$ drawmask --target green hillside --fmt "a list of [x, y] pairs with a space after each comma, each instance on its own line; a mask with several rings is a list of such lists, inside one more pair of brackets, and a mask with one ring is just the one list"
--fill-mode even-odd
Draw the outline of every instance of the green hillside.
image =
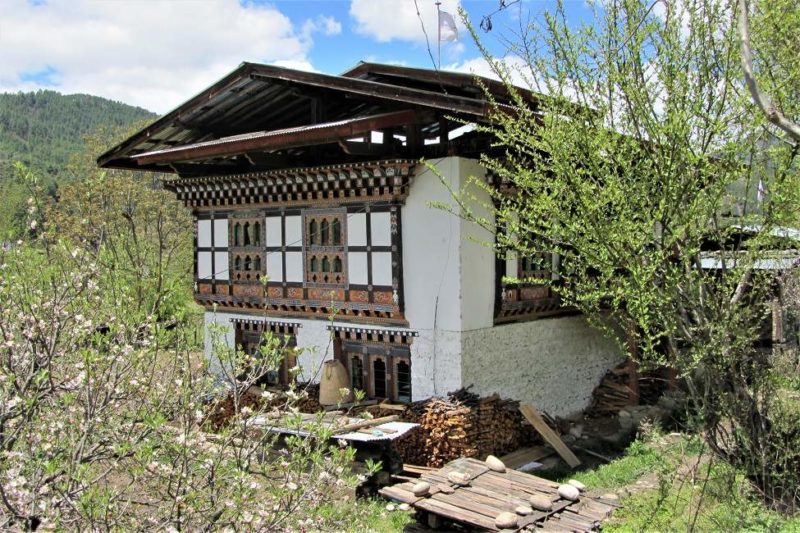
[[34, 170], [42, 179], [43, 184], [54, 193], [59, 182], [69, 178], [66, 169], [71, 157], [84, 150], [84, 137], [100, 130], [118, 132], [126, 130], [134, 124], [155, 118], [155, 114], [141, 108], [102, 98], [83, 94], [63, 95], [53, 90], [41, 90], [34, 92], [10, 94], [0, 94], [0, 195], [3, 199], [3, 208], [0, 212], [0, 241], [16, 237], [20, 233], [24, 217], [24, 201], [27, 195], [24, 185], [14, 179], [13, 163], [18, 160]]
[[156, 115], [146, 110], [95, 96], [81, 94], [64, 95], [48, 89], [28, 93], [0, 94], [0, 167], [11, 161], [20, 161], [50, 176], [57, 176], [72, 154], [82, 149], [84, 136], [102, 126], [107, 126], [113, 129], [124, 128], [144, 119], [153, 119]]

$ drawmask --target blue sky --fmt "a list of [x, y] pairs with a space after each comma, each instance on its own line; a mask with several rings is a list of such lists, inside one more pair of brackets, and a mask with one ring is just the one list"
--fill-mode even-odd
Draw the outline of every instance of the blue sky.
[[[3, 10], [0, 20], [0, 93], [48, 88], [67, 93], [87, 93], [107, 97], [162, 113], [168, 111], [236, 67], [241, 61], [253, 61], [333, 74], [340, 73], [363, 60], [429, 68], [433, 67], [427, 44], [438, 61], [435, 0], [311, 0], [168, 0], [2, 0]], [[505, 54], [500, 39], [519, 27], [520, 19], [541, 22], [543, 12], [555, 6], [551, 0], [521, 0], [498, 12], [499, 0], [442, 0], [441, 9], [456, 15], [459, 6], [464, 8], [474, 25], [492, 12], [493, 30], [489, 33], [480, 32], [484, 43], [498, 56]], [[486, 74], [486, 67], [466, 28], [460, 27], [459, 40], [441, 43], [441, 64], [444, 69]], [[569, 22], [585, 21], [591, 16], [586, 0], [566, 1]], [[428, 35], [427, 42], [422, 29], [423, 23]]]

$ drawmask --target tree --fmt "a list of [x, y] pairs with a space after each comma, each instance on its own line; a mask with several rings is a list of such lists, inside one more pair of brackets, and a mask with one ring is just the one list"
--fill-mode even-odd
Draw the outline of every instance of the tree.
[[742, 64], [747, 87], [754, 101], [766, 116], [767, 120], [782, 131], [795, 143], [800, 143], [800, 125], [789, 117], [796, 113], [797, 91], [800, 86], [800, 73], [793, 67], [796, 59], [794, 53], [798, 44], [797, 28], [800, 23], [800, 9], [796, 2], [789, 2], [782, 0], [761, 3], [757, 19], [758, 61], [764, 72], [764, 81], [768, 86], [768, 91], [775, 94], [777, 100], [771, 98], [761, 90], [755, 70], [753, 49], [751, 43], [750, 18], [749, 8], [747, 0], [738, 0], [739, 20], [739, 28], [742, 50]]
[[[0, 251], [0, 529], [135, 530], [283, 529], [298, 526], [296, 514], [302, 508], [304, 521], [319, 505], [332, 503], [356, 478], [349, 469], [355, 454], [351, 448], [330, 443], [331, 431], [320, 424], [303, 424], [312, 438], [290, 437], [282, 441], [270, 429], [274, 408], [289, 414], [304, 391], [291, 388], [284, 397], [254, 396], [252, 386], [279, 368], [286, 348], [282, 340], [265, 334], [258, 358], [214, 341], [214, 357], [229, 374], [224, 388], [211, 377], [203, 354], [197, 350], [181, 317], [190, 301], [188, 297], [191, 223], [185, 208], [146, 181], [128, 173], [102, 173], [79, 164], [73, 170], [86, 176], [63, 188], [57, 204], [35, 194], [27, 204], [29, 238]], [[211, 434], [206, 420], [222, 404], [229, 405], [227, 422]], [[300, 416], [288, 416], [280, 424], [299, 430]], [[20, 165], [20, 170], [36, 192], [37, 176]], [[325, 521], [313, 525], [326, 530]]]
[[[478, 196], [474, 188], [455, 195], [462, 214], [494, 232], [497, 254], [557, 254], [561, 259], [561, 280], [550, 282], [567, 303], [583, 311], [591, 322], [627, 347], [636, 345], [632, 356], [643, 366], [666, 364], [678, 370], [689, 392], [696, 424], [715, 453], [741, 469], [772, 502], [797, 506], [800, 491], [798, 435], [786, 429], [786, 407], [775, 393], [775, 376], [769, 360], [754, 344], [766, 318], [774, 280], [773, 274], [756, 266], [787, 246], [779, 237], [781, 226], [797, 223], [797, 149], [775, 140], [743, 86], [734, 0], [694, 0], [664, 4], [633, 0], [610, 0], [596, 6], [594, 24], [570, 27], [562, 6], [545, 16], [542, 25], [524, 25], [510, 42], [515, 61], [496, 61], [483, 50], [495, 73], [510, 85], [511, 76], [523, 77], [541, 96], [533, 106], [517, 96], [515, 109], [495, 108], [490, 125], [478, 128], [496, 137], [495, 151], [483, 157], [483, 163], [497, 178], [495, 186], [475, 181], [495, 206], [490, 220], [471, 208]], [[514, 73], [508, 64], [524, 65]]]

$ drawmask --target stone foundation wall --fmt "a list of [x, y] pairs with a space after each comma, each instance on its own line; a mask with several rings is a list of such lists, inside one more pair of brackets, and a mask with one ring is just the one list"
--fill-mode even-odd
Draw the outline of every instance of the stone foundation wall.
[[574, 316], [536, 320], [462, 332], [462, 382], [464, 386], [473, 385], [472, 391], [484, 397], [496, 392], [503, 397], [528, 402], [552, 416], [566, 417], [585, 409], [590, 403], [592, 391], [598, 385], [606, 371], [623, 360], [624, 356], [617, 345], [589, 326], [583, 317]]

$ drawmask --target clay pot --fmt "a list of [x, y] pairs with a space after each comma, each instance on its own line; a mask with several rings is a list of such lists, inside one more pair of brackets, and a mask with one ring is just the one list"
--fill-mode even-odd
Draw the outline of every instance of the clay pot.
[[[335, 405], [341, 403], [347, 403], [352, 402], [353, 398], [347, 371], [343, 364], [337, 360], [329, 360], [324, 363], [321, 374], [319, 394], [319, 403], [324, 406]], [[348, 389], [347, 395], [342, 396], [341, 389]]]

